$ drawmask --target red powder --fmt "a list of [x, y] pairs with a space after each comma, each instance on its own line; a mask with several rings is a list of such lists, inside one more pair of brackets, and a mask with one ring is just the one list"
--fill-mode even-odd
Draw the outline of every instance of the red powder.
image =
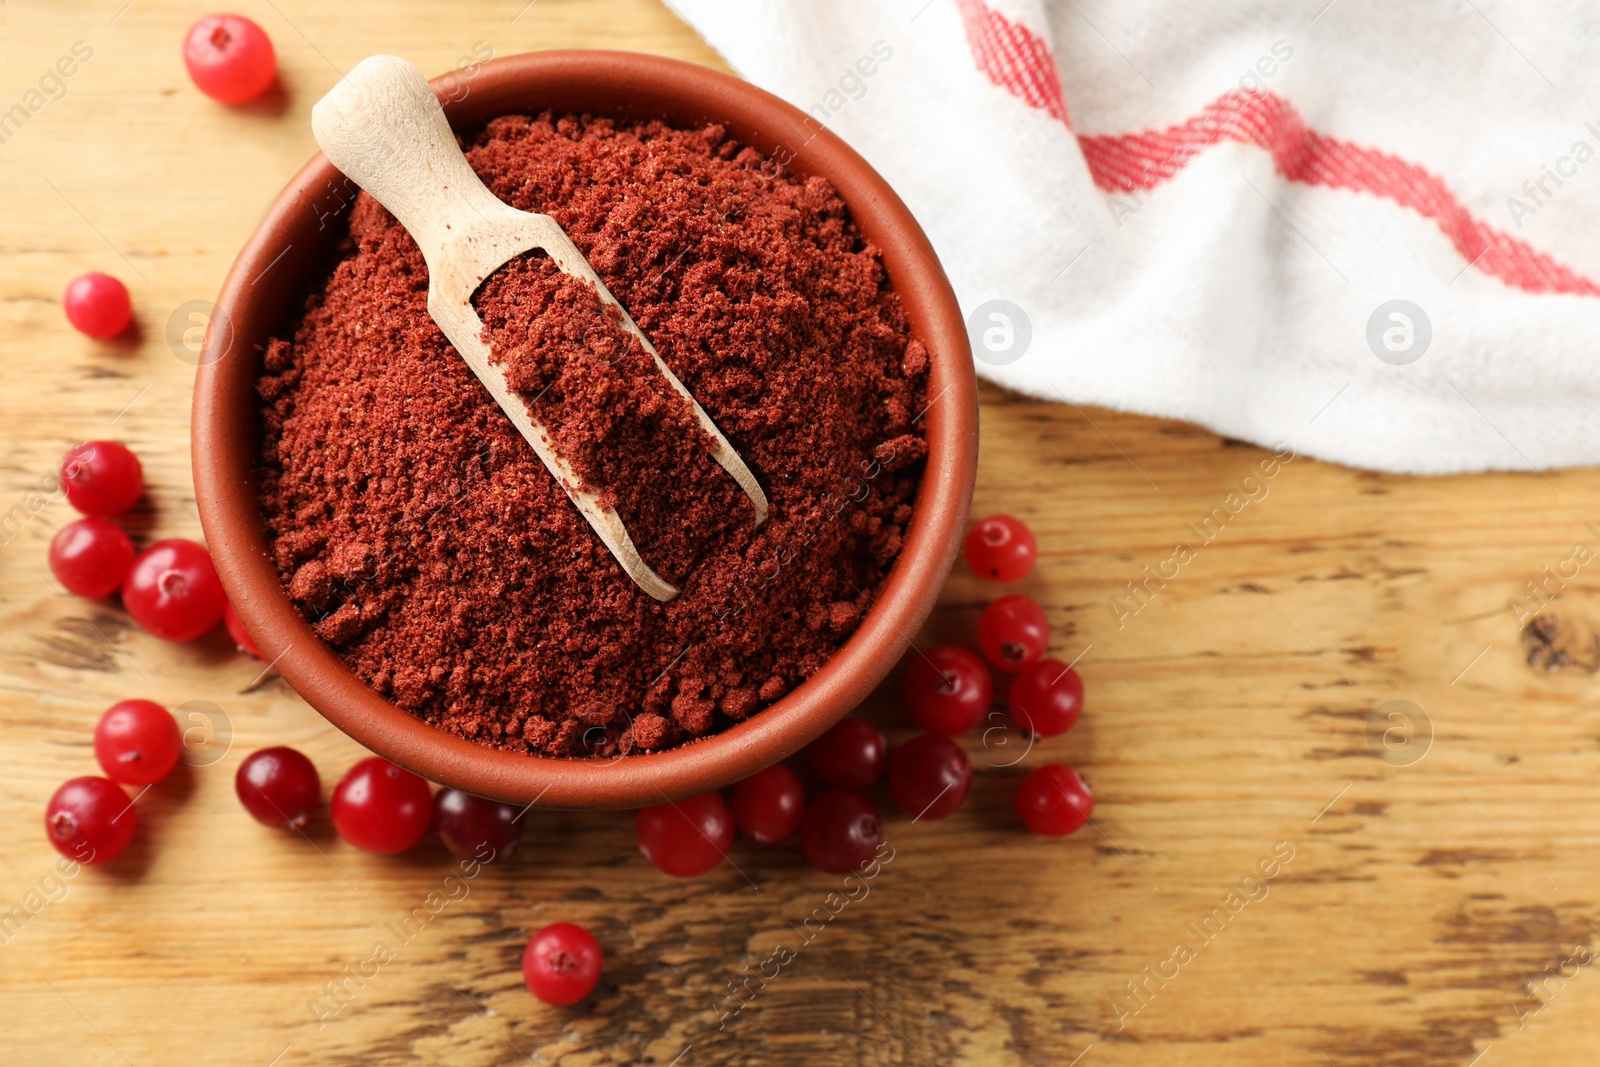
[[822, 179], [797, 179], [716, 127], [692, 130], [551, 115], [497, 118], [465, 146], [475, 171], [508, 204], [553, 215], [761, 481], [773, 506], [766, 526], [754, 532], [750, 503], [707, 453], [707, 439], [644, 352], [596, 302], [592, 289], [533, 255], [499, 269], [474, 299], [495, 355], [581, 478], [615, 503], [644, 559], [683, 592], [662, 605], [634, 586], [426, 313], [426, 264], [405, 230], [365, 193], [357, 199], [337, 262], [264, 357], [262, 507], [285, 588], [320, 636], [375, 690], [433, 724], [490, 745], [548, 755], [602, 756], [671, 746], [745, 719], [814, 673], [857, 627], [899, 552], [926, 449], [918, 419], [926, 401], [927, 354], [912, 337], [876, 250], [862, 240], [835, 191]]
[[622, 329], [616, 309], [604, 307], [589, 282], [562, 273], [548, 257], [524, 256], [501, 267], [485, 282], [473, 303], [484, 323], [494, 360], [505, 367], [507, 383], [525, 399], [536, 420], [546, 428], [557, 451], [586, 485], [601, 492], [602, 502], [615, 506], [642, 557], [667, 581], [677, 584], [689, 573], [697, 558], [721, 533], [754, 522], [754, 508], [735, 483], [709, 455], [715, 438], [701, 430], [687, 401], [670, 385], [636, 337]]

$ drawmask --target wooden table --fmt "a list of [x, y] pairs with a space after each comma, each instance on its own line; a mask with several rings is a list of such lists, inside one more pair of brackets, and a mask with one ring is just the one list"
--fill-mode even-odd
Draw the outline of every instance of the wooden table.
[[[0, 910], [21, 908], [0, 932], [1, 1061], [8, 1064], [585, 1064], [838, 1063], [1418, 1065], [1593, 1063], [1600, 1034], [1600, 977], [1589, 970], [1600, 866], [1600, 811], [1590, 811], [1600, 750], [1592, 621], [1600, 618], [1593, 564], [1572, 561], [1575, 541], [1600, 549], [1600, 474], [1592, 470], [1420, 480], [1348, 470], [1295, 457], [1259, 483], [1244, 481], [1269, 454], [1185, 425], [985, 393], [977, 513], [1013, 511], [1039, 532], [1042, 561], [1024, 588], [1049, 606], [1056, 656], [1078, 660], [1090, 694], [1081, 725], [1032, 751], [968, 737], [979, 772], [970, 802], [944, 825], [889, 820], [895, 855], [862, 898], [839, 906], [841, 880], [807, 870], [791, 848], [737, 847], [732, 865], [694, 881], [670, 881], [642, 861], [625, 815], [534, 813], [522, 857], [460, 882], [437, 844], [395, 860], [355, 853], [320, 823], [309, 841], [257, 827], [237, 806], [231, 778], [243, 754], [270, 743], [300, 746], [331, 780], [362, 753], [278, 681], [249, 689], [259, 670], [219, 638], [171, 647], [132, 629], [120, 608], [58, 596], [44, 566], [46, 542], [72, 511], [34, 493], [71, 442], [110, 435], [143, 456], [151, 490], [131, 524], [138, 538], [199, 534], [187, 460], [191, 366], [166, 336], [175, 309], [210, 296], [273, 193], [312, 152], [308, 106], [362, 55], [387, 50], [438, 72], [476, 54], [592, 44], [719, 59], [652, 0], [350, 4], [246, 0], [279, 47], [285, 91], [235, 112], [198, 96], [178, 61], [179, 38], [201, 8], [162, 0], [22, 1], [7, 8], [0, 107], [9, 107], [80, 39], [94, 53], [0, 149], [0, 323], [6, 335], [0, 565], [0, 730], [13, 767], [0, 788]], [[94, 770], [89, 731], [104, 706], [130, 696], [181, 706], [195, 761], [139, 800], [139, 838], [120, 862], [57, 881], [39, 815], [58, 782]], [[544, 1008], [522, 989], [517, 963], [529, 930], [560, 918], [591, 926], [609, 954], [599, 991], [573, 1010]], [[1095, 825], [1061, 842], [1026, 836], [1012, 811], [1013, 788], [1029, 768], [1055, 760], [1082, 767], [1098, 791]], [[128, 339], [96, 345], [69, 330], [57, 303], [67, 278], [102, 268], [131, 283], [139, 326]], [[989, 587], [958, 571], [923, 639], [969, 641]], [[1568, 575], [1529, 643], [1514, 602], [1547, 568]], [[1182, 542], [1199, 547], [1173, 578], [1111, 608]], [[1243, 486], [1245, 503], [1203, 547], [1190, 529]], [[367, 965], [375, 943], [420, 907], [413, 933], [381, 967]], [[904, 738], [891, 684], [864, 712]]]

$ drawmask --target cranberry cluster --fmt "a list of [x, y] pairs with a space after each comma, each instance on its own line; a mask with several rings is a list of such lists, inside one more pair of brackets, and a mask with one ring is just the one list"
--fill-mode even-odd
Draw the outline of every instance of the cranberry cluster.
[[148, 787], [167, 777], [181, 756], [182, 740], [176, 723], [165, 707], [148, 700], [126, 700], [113, 705], [102, 716], [94, 730], [93, 749], [105, 777], [87, 776], [71, 779], [58, 788], [46, 807], [45, 824], [48, 839], [60, 853], [83, 864], [100, 864], [117, 858], [131, 841], [136, 825], [136, 811], [120, 785]]
[[[1032, 738], [1049, 738], [1066, 732], [1080, 719], [1085, 692], [1081, 678], [1069, 663], [1042, 658], [1048, 644], [1048, 623], [1042, 608], [1028, 596], [1013, 594], [996, 599], [981, 612], [978, 629], [979, 646], [990, 665], [1002, 672], [1014, 672], [1004, 701], [1013, 723]], [[1075, 769], [1054, 763], [1037, 769], [1021, 783], [1014, 803], [1023, 822], [1036, 834], [1062, 837], [1081, 828], [1093, 814], [1093, 791]], [[968, 534], [964, 547], [965, 558], [974, 573], [1007, 583], [1029, 574], [1037, 557], [1036, 539], [1026, 525], [1011, 516], [999, 515], [980, 520]], [[963, 653], [964, 667], [958, 680], [952, 670], [937, 677], [927, 670], [917, 672], [926, 711], [952, 699], [942, 690], [978, 688], [986, 708], [993, 686], [988, 672], [972, 653], [951, 647], [928, 652]]]
[[[341, 838], [358, 849], [382, 855], [397, 855], [414, 847], [432, 826], [451, 854], [485, 863], [512, 855], [521, 837], [520, 813], [515, 807], [446, 787], [435, 794], [426, 780], [379, 757], [369, 757], [354, 764], [335, 785], [330, 804], [332, 824]], [[241, 763], [234, 781], [241, 804], [259, 823], [274, 828], [304, 829], [321, 804], [321, 779], [312, 762], [296, 749], [282, 746], [255, 751]]]
[[[368, 757], [351, 766], [334, 788], [330, 805], [333, 827], [345, 842], [369, 852], [392, 856], [409, 850], [421, 840], [431, 826], [452, 855], [486, 864], [513, 854], [521, 838], [521, 812], [510, 805], [446, 787], [433, 794], [428, 781], [380, 757]], [[270, 827], [302, 830], [321, 803], [321, 780], [311, 760], [291, 747], [275, 747], [254, 752], [241, 763], [234, 782], [241, 803], [256, 820]], [[526, 947], [521, 965], [527, 987], [542, 1000], [555, 1005], [570, 1005], [587, 996], [599, 980], [603, 953], [597, 941], [586, 929], [561, 921], [536, 932]]]
[[[130, 537], [113, 520], [135, 506], [144, 490], [142, 464], [126, 446], [114, 441], [89, 441], [70, 450], [63, 459], [59, 474], [67, 501], [86, 517], [59, 529], [49, 545], [49, 566], [61, 585], [75, 595], [99, 598], [121, 591], [125, 607], [142, 628], [169, 641], [188, 641], [212, 629], [223, 616], [227, 601], [206, 549], [182, 538], [160, 541], [136, 556]], [[178, 727], [167, 709], [149, 700], [124, 700], [106, 711], [95, 728], [94, 751], [106, 777], [85, 776], [67, 781], [54, 794], [46, 810], [46, 833], [58, 851], [85, 864], [104, 863], [123, 853], [132, 838], [137, 820], [133, 805], [119, 784], [147, 787], [163, 780], [176, 764], [183, 746]]]
[[[636, 830], [641, 851], [658, 868], [679, 878], [702, 874], [724, 861], [738, 831], [761, 844], [779, 843], [799, 833], [801, 848], [811, 866], [833, 873], [847, 873], [870, 861], [882, 839], [880, 812], [864, 793], [887, 773], [889, 794], [912, 821], [944, 819], [960, 808], [970, 789], [973, 768], [965, 751], [955, 740], [990, 714], [995, 690], [989, 666], [1012, 676], [1005, 702], [1015, 727], [1038, 739], [1062, 734], [1078, 721], [1083, 705], [1083, 681], [1070, 665], [1042, 657], [1048, 645], [1048, 623], [1042, 608], [1027, 595], [1003, 595], [982, 612], [977, 642], [988, 662], [963, 647], [941, 646], [915, 652], [904, 675], [902, 693], [909, 718], [926, 732], [899, 746], [891, 755], [882, 731], [860, 719], [845, 719], [815, 741], [808, 751], [809, 767], [824, 789], [808, 805], [802, 777], [781, 763], [735, 784], [730, 801], [717, 791], [637, 811]], [[1076, 771], [1058, 764], [1037, 769], [1020, 785], [1015, 804], [1024, 823], [1034, 832], [1056, 837], [1078, 830], [1093, 813], [1093, 793]], [[974, 573], [1002, 581], [1018, 581], [1030, 572], [1038, 555], [1034, 536], [1023, 523], [1009, 516], [996, 516], [977, 523], [965, 542], [965, 556]]]
[[[222, 620], [239, 650], [260, 659], [262, 654], [229, 603], [206, 549], [182, 538], [161, 541], [136, 556], [130, 537], [111, 520], [132, 508], [144, 492], [142, 465], [131, 451], [118, 442], [93, 441], [72, 449], [62, 461], [61, 479], [68, 501], [86, 516], [57, 532], [50, 545], [50, 567], [60, 583], [73, 594], [99, 598], [119, 592], [130, 615], [148, 632], [171, 641], [189, 641], [208, 633]], [[446, 787], [435, 794], [423, 778], [374, 756], [356, 763], [340, 780], [331, 795], [331, 820], [340, 837], [354, 846], [378, 854], [398, 854], [414, 847], [432, 825], [449, 852], [485, 863], [512, 854], [521, 835], [520, 814], [514, 807]], [[47, 837], [59, 852], [84, 864], [103, 864], [118, 857], [132, 840], [138, 816], [122, 785], [148, 787], [164, 779], [177, 764], [184, 742], [169, 710], [149, 700], [126, 700], [107, 710], [95, 728], [94, 752], [106, 777], [84, 776], [65, 782], [51, 798], [44, 813]], [[234, 782], [241, 804], [256, 820], [271, 826], [303, 830], [321, 804], [321, 780], [312, 762], [296, 749], [279, 746], [254, 752], [241, 763]], [[523, 973], [530, 990], [551, 1004], [571, 1004], [587, 995], [599, 979], [602, 951], [592, 935], [569, 923], [556, 923], [533, 935], [524, 954]]]
[[126, 513], [141, 497], [144, 486], [142, 466], [136, 455], [118, 441], [89, 441], [70, 450], [63, 459], [59, 475], [68, 502], [86, 516], [58, 530], [49, 547], [49, 566], [65, 590], [80, 596], [102, 599], [120, 590], [124, 606], [139, 625], [153, 635], [174, 642], [187, 642], [206, 634], [228, 615], [229, 629], [241, 646], [259, 657], [259, 651], [237, 623], [209, 555], [203, 546], [181, 537], [159, 541], [136, 556], [130, 537], [111, 519]]

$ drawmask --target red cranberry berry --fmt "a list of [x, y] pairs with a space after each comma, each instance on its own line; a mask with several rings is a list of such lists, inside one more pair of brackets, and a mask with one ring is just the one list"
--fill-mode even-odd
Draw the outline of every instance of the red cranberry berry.
[[807, 807], [800, 829], [802, 850], [811, 866], [823, 871], [840, 874], [855, 871], [874, 858], [877, 848], [882, 841], [881, 821], [875, 806], [861, 793], [848, 790], [836, 790], [821, 795]]
[[144, 487], [142, 466], [136, 455], [123, 444], [112, 441], [89, 441], [72, 448], [63, 458], [60, 475], [66, 498], [75, 509], [88, 516], [117, 517], [137, 504]]
[[88, 517], [69, 524], [54, 534], [49, 549], [49, 564], [53, 574], [63, 587], [75, 595], [99, 599], [115, 592], [130, 569], [135, 555], [132, 543], [126, 533], [109, 520], [98, 517]]
[[272, 84], [276, 71], [275, 51], [269, 37], [255, 22], [241, 16], [229, 14], [206, 15], [191, 26], [185, 37], [183, 52], [188, 73], [195, 84], [205, 95], [226, 104], [240, 104], [256, 99]]
[[515, 806], [481, 797], [453, 788], [443, 788], [434, 798], [434, 825], [449, 851], [459, 857], [486, 863], [509, 856], [514, 852], [521, 836], [520, 810]]
[[1092, 790], [1075, 770], [1061, 765], [1047, 765], [1036, 770], [1023, 781], [1016, 796], [1016, 807], [1023, 821], [1033, 832], [1047, 836], [1064, 836], [1081, 828], [1092, 816], [1094, 804]]
[[151, 785], [164, 779], [177, 763], [182, 751], [182, 738], [177, 724], [168, 709], [149, 700], [135, 699], [116, 703], [103, 714], [94, 731], [93, 745], [97, 760], [108, 778], [115, 782], [130, 785]]
[[949, 735], [963, 734], [977, 723], [988, 709], [992, 698], [992, 682], [987, 668], [981, 659], [965, 649], [954, 646], [938, 646], [912, 657], [902, 682], [902, 695], [908, 714], [916, 725], [927, 731]]
[[63, 305], [66, 316], [73, 327], [89, 337], [102, 340], [113, 338], [124, 331], [131, 321], [131, 300], [127, 288], [120, 280], [100, 272], [90, 272], [73, 279], [65, 291]]
[[247, 631], [239, 615], [230, 602], [224, 606], [223, 622], [230, 637], [234, 642], [238, 651], [255, 659], [264, 660], [265, 658], [259, 647]]
[[1032, 663], [1019, 672], [1010, 689], [1008, 703], [1012, 718], [1020, 725], [1040, 737], [1051, 737], [1065, 732], [1077, 722], [1082, 712], [1084, 693], [1081, 677], [1068, 665], [1052, 658]]
[[314, 765], [306, 756], [291, 747], [279, 746], [255, 751], [241, 763], [235, 778], [236, 791], [241, 803], [253, 818], [264, 825], [276, 828], [304, 828], [321, 801], [321, 781]]
[[862, 719], [845, 719], [833, 726], [809, 747], [809, 760], [811, 768], [826, 785], [833, 788], [863, 790], [875, 784], [883, 774], [887, 753], [887, 744], [882, 732]]
[[1014, 671], [1038, 659], [1046, 651], [1049, 634], [1048, 620], [1041, 606], [1030, 597], [1020, 594], [1012, 594], [1000, 598], [988, 605], [981, 614], [978, 626], [979, 645], [987, 659], [997, 668]]
[[198, 638], [211, 630], [221, 621], [227, 600], [207, 550], [195, 542], [183, 539], [170, 539], [155, 543], [136, 559], [123, 585], [122, 594], [124, 604], [135, 621], [148, 632], [167, 641], [184, 642]]
[[100, 864], [114, 859], [124, 851], [134, 834], [136, 815], [131, 802], [121, 788], [108, 779], [99, 777], [79, 777], [64, 783], [51, 798], [45, 813], [45, 825], [51, 844], [63, 855], [83, 864]]
[[1031, 530], [1019, 520], [1007, 515], [996, 515], [981, 520], [968, 532], [963, 551], [970, 568], [979, 576], [1005, 582], [1019, 581], [1031, 571], [1037, 556], [1037, 545]]
[[527, 988], [540, 1000], [556, 1006], [568, 1006], [581, 1000], [591, 992], [597, 983], [602, 969], [602, 950], [596, 939], [585, 929], [572, 923], [560, 922], [545, 927], [530, 939], [522, 958], [522, 971]]
[[636, 815], [636, 830], [641, 851], [659, 870], [676, 877], [692, 877], [706, 872], [721, 863], [735, 836], [735, 818], [719, 792], [713, 791], [679, 801], [639, 809]]
[[370, 757], [355, 764], [337, 784], [332, 795], [331, 812], [335, 829], [345, 841], [366, 851], [388, 855], [404, 852], [416, 844], [428, 829], [432, 808], [431, 790], [424, 779], [379, 757]]
[[964, 750], [947, 736], [929, 733], [917, 736], [896, 749], [889, 762], [889, 788], [897, 804], [916, 820], [924, 819], [935, 820], [946, 818], [958, 809], [968, 794], [972, 777], [970, 762]]
[[805, 806], [805, 793], [800, 777], [781, 762], [739, 782], [733, 787], [731, 805], [738, 829], [754, 840], [766, 844], [781, 842], [792, 836], [798, 830]]

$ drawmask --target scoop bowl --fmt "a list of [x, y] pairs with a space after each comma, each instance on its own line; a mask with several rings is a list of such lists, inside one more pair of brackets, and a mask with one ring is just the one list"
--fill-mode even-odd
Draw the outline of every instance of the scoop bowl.
[[212, 555], [233, 604], [264, 654], [295, 690], [333, 724], [377, 754], [436, 782], [509, 802], [559, 808], [633, 808], [723, 787], [793, 754], [855, 708], [891, 670], [931, 611], [959, 549], [975, 475], [978, 426], [976, 384], [966, 331], [954, 293], [921, 229], [889, 186], [859, 155], [806, 114], [754, 86], [709, 69], [660, 57], [605, 51], [553, 51], [508, 57], [431, 81], [454, 130], [468, 130], [497, 115], [546, 111], [591, 113], [636, 121], [658, 119], [681, 127], [716, 122], [798, 174], [826, 178], [840, 194], [865, 238], [879, 249], [915, 335], [929, 352], [928, 457], [904, 546], [879, 597], [845, 645], [816, 673], [773, 705], [720, 733], [662, 752], [603, 760], [544, 758], [492, 749], [433, 727], [369, 689], [314, 632], [285, 593], [269, 547], [258, 499], [260, 434], [255, 386], [264, 342], [279, 330], [336, 244], [357, 188], [319, 153], [290, 181], [239, 255], [223, 284], [199, 359], [192, 419], [193, 466], [199, 511]]

